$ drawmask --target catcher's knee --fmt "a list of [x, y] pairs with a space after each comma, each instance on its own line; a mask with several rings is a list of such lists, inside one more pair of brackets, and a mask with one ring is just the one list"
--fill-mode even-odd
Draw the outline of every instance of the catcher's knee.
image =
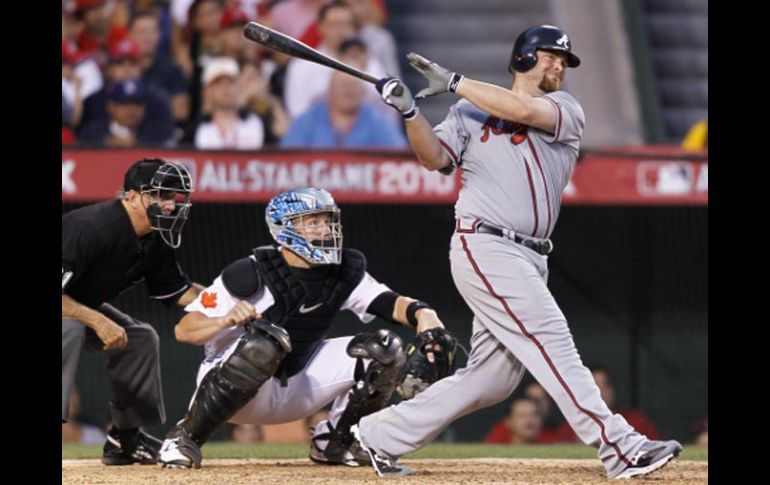
[[291, 350], [291, 346], [289, 336], [285, 329], [264, 321], [258, 321], [251, 324], [249, 329], [239, 340], [236, 348], [219, 370], [219, 377], [234, 387], [243, 391], [255, 391], [276, 372], [282, 361]]

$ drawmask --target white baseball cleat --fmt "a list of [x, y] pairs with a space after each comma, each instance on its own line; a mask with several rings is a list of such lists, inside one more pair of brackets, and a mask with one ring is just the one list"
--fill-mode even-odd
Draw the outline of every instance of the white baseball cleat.
[[620, 479], [627, 479], [636, 476], [645, 475], [663, 467], [679, 454], [683, 449], [681, 444], [675, 440], [665, 441], [658, 441], [648, 440], [633, 457], [630, 464], [616, 476], [609, 478]]
[[201, 468], [202, 453], [199, 446], [189, 436], [185, 430], [180, 427], [176, 426], [168, 434], [161, 448], [158, 462], [162, 467], [175, 468]]

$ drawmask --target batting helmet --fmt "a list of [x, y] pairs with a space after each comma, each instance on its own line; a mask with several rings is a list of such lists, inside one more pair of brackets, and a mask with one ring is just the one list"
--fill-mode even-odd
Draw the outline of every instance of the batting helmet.
[[542, 25], [532, 27], [521, 33], [517, 38], [514, 45], [509, 66], [509, 72], [526, 72], [536, 65], [538, 58], [536, 52], [538, 49], [543, 50], [564, 52], [567, 56], [567, 66], [573, 68], [579, 66], [581, 61], [576, 55], [571, 52], [571, 43], [566, 33], [555, 26], [549, 25]]
[[[326, 190], [313, 187], [307, 187], [287, 191], [277, 195], [271, 199], [266, 208], [266, 221], [273, 239], [279, 244], [289, 249], [312, 264], [340, 264], [343, 238], [340, 217], [340, 211], [331, 194]], [[305, 226], [301, 216], [318, 213], [328, 213], [330, 217], [328, 225], [329, 233], [326, 239], [309, 240], [300, 233]]]

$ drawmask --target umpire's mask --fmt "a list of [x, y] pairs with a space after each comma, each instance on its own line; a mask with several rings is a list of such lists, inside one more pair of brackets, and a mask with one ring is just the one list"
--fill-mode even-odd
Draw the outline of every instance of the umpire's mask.
[[181, 244], [181, 231], [188, 217], [191, 206], [190, 197], [192, 190], [190, 173], [183, 165], [172, 163], [159, 159], [144, 159], [132, 166], [126, 174], [124, 190], [132, 189], [150, 197], [151, 202], [145, 208], [151, 228], [159, 232], [164, 242], [172, 248], [178, 248]]

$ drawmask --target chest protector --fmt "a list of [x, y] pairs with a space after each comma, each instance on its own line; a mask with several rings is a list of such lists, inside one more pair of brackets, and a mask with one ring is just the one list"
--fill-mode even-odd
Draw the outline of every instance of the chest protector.
[[268, 288], [275, 299], [275, 303], [263, 313], [263, 317], [286, 330], [290, 336], [292, 351], [285, 357], [275, 375], [283, 380], [296, 374], [304, 367], [318, 346], [324, 339], [332, 323], [333, 318], [342, 305], [362, 279], [366, 270], [365, 256], [359, 251], [352, 249], [343, 249], [341, 265], [326, 265], [305, 269], [291, 268], [285, 261], [278, 250], [271, 246], [263, 246], [253, 250], [257, 272], [262, 284]]

